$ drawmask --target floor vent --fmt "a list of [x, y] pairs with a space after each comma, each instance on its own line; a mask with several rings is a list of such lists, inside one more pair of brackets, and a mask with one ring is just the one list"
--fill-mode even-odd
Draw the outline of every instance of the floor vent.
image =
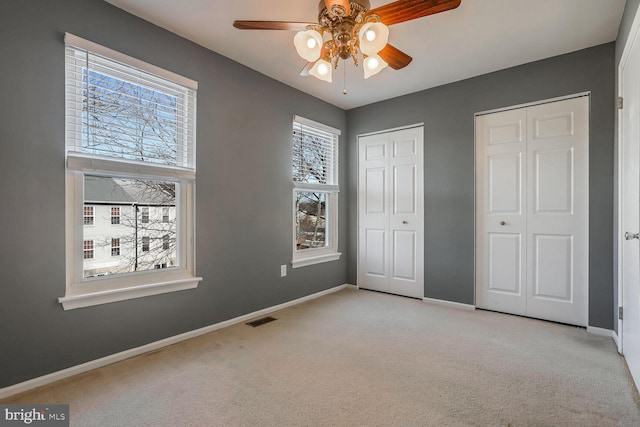
[[246, 323], [248, 325], [253, 327], [257, 327], [262, 325], [273, 321], [278, 319], [268, 316], [263, 318], [262, 318], [251, 321]]

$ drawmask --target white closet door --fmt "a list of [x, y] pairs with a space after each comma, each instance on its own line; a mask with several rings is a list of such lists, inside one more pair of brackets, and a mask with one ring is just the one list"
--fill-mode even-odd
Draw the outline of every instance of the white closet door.
[[476, 218], [476, 305], [482, 308], [583, 326], [587, 326], [588, 276], [588, 135], [589, 97], [582, 97], [479, 116], [476, 120]]
[[367, 136], [359, 138], [359, 218], [358, 287], [418, 298], [424, 298], [424, 282], [423, 169], [423, 129], [420, 127]]
[[588, 276], [589, 255], [588, 198], [588, 132], [589, 100], [587, 96], [573, 99], [531, 107], [527, 110], [528, 126], [527, 150], [528, 164], [528, 198], [527, 221], [528, 268], [527, 285], [528, 291], [527, 316], [583, 326], [587, 326]]
[[482, 308], [522, 315], [526, 315], [526, 261], [525, 257], [526, 207], [525, 191], [526, 119], [526, 109], [519, 109], [477, 117], [476, 130], [478, 140], [476, 173], [477, 189], [476, 201], [478, 214], [476, 267], [477, 281], [477, 305]]

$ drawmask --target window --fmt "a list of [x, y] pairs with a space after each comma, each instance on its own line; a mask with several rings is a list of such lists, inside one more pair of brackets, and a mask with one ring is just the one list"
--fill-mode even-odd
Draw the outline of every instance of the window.
[[140, 208], [141, 218], [141, 222], [144, 224], [148, 224], [149, 222], [149, 207], [142, 207]]
[[120, 207], [111, 207], [111, 224], [114, 225], [119, 225], [120, 223]]
[[111, 255], [112, 257], [116, 256], [120, 256], [120, 239], [118, 238], [112, 238], [111, 241]]
[[[196, 288], [201, 278], [195, 276], [194, 216], [195, 212], [195, 120], [197, 82], [72, 35], [66, 33], [66, 220], [67, 287], [65, 296], [59, 299], [65, 310], [180, 290]], [[170, 249], [162, 251], [149, 242], [163, 238], [169, 235]], [[118, 237], [112, 237], [114, 231], [100, 225], [101, 218], [118, 226]], [[161, 272], [154, 269], [157, 264], [169, 266]]]
[[146, 236], [145, 236], [143, 237], [142, 238], [142, 252], [149, 252], [150, 248], [150, 237]]
[[296, 116], [293, 122], [292, 152], [293, 162], [292, 168], [294, 192], [293, 196], [294, 228], [294, 237], [292, 267], [296, 268], [317, 263], [338, 260], [341, 254], [337, 251], [338, 227], [337, 220], [338, 206], [338, 139], [340, 131], [319, 123]]
[[163, 245], [162, 249], [165, 250], [165, 251], [170, 249], [170, 236], [167, 234], [166, 233], [163, 237]]
[[169, 213], [169, 208], [167, 207], [163, 207], [162, 210], [162, 222], [164, 223], [168, 223], [170, 222]]
[[94, 207], [92, 206], [84, 206], [83, 209], [83, 225], [94, 225]]
[[94, 241], [92, 240], [84, 240], [83, 243], [83, 259], [86, 260], [93, 260], [94, 258]]

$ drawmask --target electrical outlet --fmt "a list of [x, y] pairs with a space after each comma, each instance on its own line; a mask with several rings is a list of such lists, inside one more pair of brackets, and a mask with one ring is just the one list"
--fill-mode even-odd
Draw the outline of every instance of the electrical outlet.
[[281, 277], [285, 277], [287, 274], [287, 266], [285, 265], [281, 265]]

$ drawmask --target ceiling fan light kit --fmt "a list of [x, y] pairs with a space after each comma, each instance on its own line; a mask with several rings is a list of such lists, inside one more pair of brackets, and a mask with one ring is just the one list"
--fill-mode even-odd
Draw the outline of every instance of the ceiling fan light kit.
[[359, 57], [363, 56], [363, 66], [365, 79], [378, 73], [387, 66], [396, 70], [406, 67], [413, 60], [410, 56], [388, 44], [389, 31], [388, 26], [457, 8], [462, 0], [399, 0], [371, 10], [369, 0], [322, 0], [319, 4], [318, 23], [275, 21], [235, 21], [233, 26], [239, 29], [282, 30], [297, 31], [294, 40], [294, 45], [299, 56], [309, 62], [301, 75], [309, 74], [323, 81], [332, 82], [332, 69], [338, 68], [339, 60], [353, 59], [356, 68], [359, 63]]
[[331, 83], [332, 81], [332, 67], [331, 63], [323, 59], [317, 61], [309, 71], [309, 74], [321, 80]]
[[364, 78], [366, 79], [378, 73], [383, 69], [387, 67], [388, 65], [380, 56], [376, 55], [366, 56], [363, 62]]
[[314, 30], [305, 30], [297, 33], [294, 38], [294, 44], [298, 55], [309, 62], [314, 62], [318, 60], [321, 54], [323, 43], [322, 35], [318, 32]]
[[380, 22], [366, 22], [360, 29], [358, 35], [360, 49], [364, 55], [375, 55], [381, 51], [387, 44], [389, 33], [388, 27]]

